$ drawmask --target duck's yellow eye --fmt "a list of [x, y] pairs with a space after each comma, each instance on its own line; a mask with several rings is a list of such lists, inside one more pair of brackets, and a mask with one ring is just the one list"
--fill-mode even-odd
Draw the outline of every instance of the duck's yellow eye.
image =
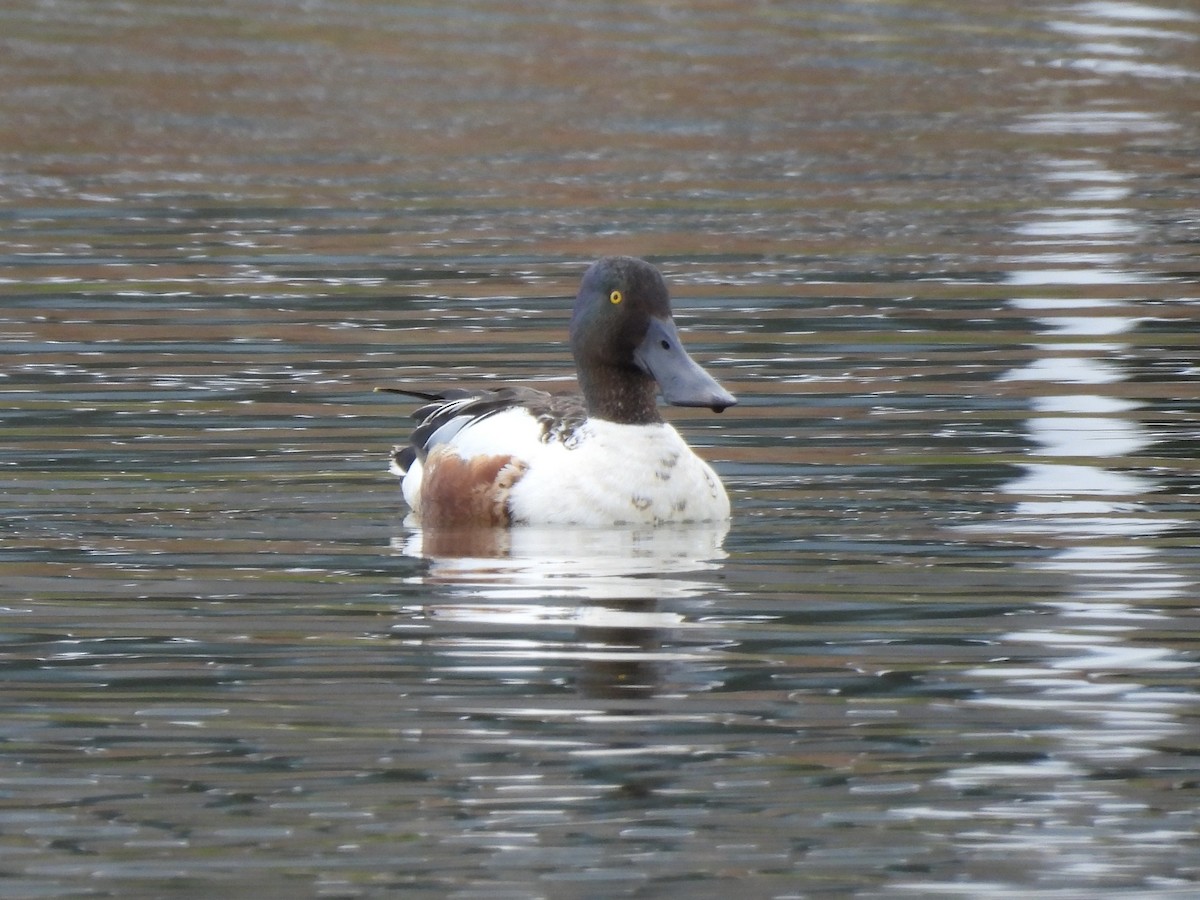
[[620, 304], [623, 299], [623, 293], [619, 290], [614, 290], [609, 294], [609, 299], [612, 304]]

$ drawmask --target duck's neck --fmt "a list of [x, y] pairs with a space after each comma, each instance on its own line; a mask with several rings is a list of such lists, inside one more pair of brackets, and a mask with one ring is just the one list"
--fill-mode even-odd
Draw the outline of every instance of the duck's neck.
[[578, 376], [588, 409], [589, 416], [617, 423], [634, 425], [657, 424], [663, 422], [656, 403], [657, 385], [652, 378], [637, 370], [631, 369], [605, 368], [595, 370], [581, 371]]

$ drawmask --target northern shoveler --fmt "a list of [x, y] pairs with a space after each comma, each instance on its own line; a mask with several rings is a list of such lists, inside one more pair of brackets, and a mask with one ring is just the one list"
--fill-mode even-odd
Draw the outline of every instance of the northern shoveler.
[[391, 470], [402, 478], [402, 493], [423, 526], [430, 527], [468, 525], [570, 524], [596, 526], [720, 521], [730, 517], [729, 499], [717, 475], [660, 416], [655, 398], [659, 387], [667, 403], [722, 411], [738, 402], [685, 352], [672, 316], [666, 283], [657, 269], [639, 258], [613, 257], [599, 260], [585, 272], [574, 306], [569, 335], [583, 396], [558, 394], [520, 387], [479, 390], [457, 388], [435, 392], [382, 388], [428, 401], [413, 414], [418, 423], [408, 445], [393, 448]]

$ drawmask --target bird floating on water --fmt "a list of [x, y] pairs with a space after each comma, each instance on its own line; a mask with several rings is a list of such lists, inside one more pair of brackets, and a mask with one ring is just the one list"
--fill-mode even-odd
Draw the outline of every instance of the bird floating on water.
[[723, 521], [730, 516], [729, 497], [715, 472], [660, 415], [655, 397], [660, 389], [667, 404], [724, 410], [738, 401], [686, 353], [673, 319], [665, 280], [653, 265], [632, 257], [606, 257], [591, 265], [584, 274], [568, 331], [582, 394], [555, 394], [525, 387], [426, 391], [403, 388], [379, 388], [427, 401], [413, 415], [418, 422], [409, 444], [393, 448], [391, 470], [401, 478], [403, 496], [424, 527], [476, 525], [568, 525], [601, 526]]

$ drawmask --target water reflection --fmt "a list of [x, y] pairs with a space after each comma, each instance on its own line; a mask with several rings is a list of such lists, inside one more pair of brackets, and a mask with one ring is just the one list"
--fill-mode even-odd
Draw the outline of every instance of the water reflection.
[[[436, 622], [437, 632], [455, 635], [441, 652], [470, 658], [472, 666], [502, 665], [516, 660], [527, 670], [568, 663], [580, 696], [606, 698], [656, 695], [662, 688], [660, 666], [711, 653], [664, 646], [664, 637], [690, 627], [682, 613], [662, 607], [663, 602], [716, 592], [728, 522], [693, 526], [616, 528], [414, 529], [392, 541], [396, 551], [427, 560], [427, 569], [406, 581], [433, 589], [428, 602], [402, 610], [407, 617], [397, 634], [424, 633]], [[546, 638], [563, 628], [570, 633], [569, 643]]]
[[[1158, 552], [1150, 541], [1131, 548], [1129, 538], [1155, 538], [1181, 524], [1154, 512], [1149, 500], [1163, 485], [1145, 472], [1133, 471], [1136, 458], [1159, 440], [1137, 417], [1143, 404], [1121, 395], [1116, 387], [1129, 378], [1123, 360], [1135, 352], [1129, 339], [1144, 317], [1129, 314], [1129, 306], [1097, 297], [1013, 298], [1012, 307], [1031, 313], [1040, 335], [1032, 361], [1001, 374], [1000, 381], [1027, 384], [1032, 393], [1026, 428], [1032, 447], [1022, 473], [1002, 488], [1019, 499], [1008, 527], [1017, 532], [1059, 535], [1068, 546], [1040, 568], [1079, 576], [1078, 595], [1090, 604], [1089, 620], [1106, 617], [1126, 622], [1129, 603], [1154, 599], [1154, 591], [1146, 592], [1142, 575], [1168, 563], [1153, 560]], [[1041, 223], [1038, 227], [1018, 226], [1015, 231], [1025, 239], [1069, 253], [1081, 240], [1091, 245], [1119, 247], [1124, 237], [1141, 231], [1132, 210], [1098, 206], [1123, 197], [1132, 177], [1088, 161], [1060, 159], [1047, 162], [1042, 172], [1051, 193], [1064, 193], [1070, 207], [1056, 205], [1031, 212], [1030, 218]], [[1122, 624], [1114, 637], [1089, 634], [1047, 641], [1057, 649], [1094, 644], [1078, 665], [1088, 669], [1089, 661], [1122, 659], [1132, 667], [1159, 655], [1128, 648], [1117, 654], [1109, 642], [1135, 636]], [[1013, 284], [1039, 283], [1037, 269], [1014, 271]], [[1099, 596], [1090, 583], [1097, 577], [1105, 579], [1110, 588]], [[1113, 250], [1118, 272], [1131, 263]], [[1062, 607], [1068, 617], [1078, 612], [1075, 600]], [[1160, 574], [1155, 583], [1177, 582], [1178, 578]], [[1169, 602], [1174, 588], [1156, 599]]]
[[[1169, 744], [1187, 733], [1200, 701], [1193, 690], [1164, 687], [1164, 673], [1195, 672], [1196, 662], [1162, 636], [1178, 629], [1177, 602], [1195, 587], [1162, 548], [1164, 539], [1184, 523], [1162, 513], [1154, 499], [1166, 486], [1140, 459], [1160, 439], [1142, 419], [1144, 403], [1129, 397], [1127, 360], [1139, 352], [1132, 337], [1143, 320], [1126, 292], [1119, 303], [1104, 296], [1111, 285], [1153, 282], [1129, 254], [1129, 243], [1145, 239], [1146, 223], [1131, 205], [1135, 176], [1091, 159], [1082, 144], [1098, 135], [1171, 133], [1179, 126], [1160, 113], [1112, 106], [1028, 113], [1013, 130], [1080, 141], [1080, 153], [1044, 159], [1038, 171], [1048, 200], [1013, 227], [1016, 243], [1029, 249], [1006, 279], [1018, 295], [1008, 302], [1037, 328], [1031, 359], [1000, 374], [998, 381], [1024, 396], [1031, 412], [1024, 424], [1030, 447], [1018, 475], [1000, 486], [1015, 504], [1002, 526], [1010, 535], [1038, 539], [1055, 549], [1049, 557], [1024, 563], [1029, 571], [1059, 578], [1062, 587], [999, 639], [996, 659], [968, 673], [983, 683], [1005, 685], [965, 701], [962, 708], [1020, 712], [1028, 758], [978, 761], [950, 768], [937, 782], [986, 799], [969, 831], [957, 840], [981, 874], [1016, 854], [1044, 885], [1099, 883], [1123, 877], [1123, 867], [1112, 863], [1114, 846], [1143, 860], [1178, 853], [1184, 830], [1144, 829], [1142, 800], [1112, 773], [1141, 771]], [[1085, 41], [1175, 37], [1160, 25], [1175, 17], [1141, 4], [1087, 3], [1066, 9], [1054, 28]], [[1136, 51], [1089, 43], [1072, 59], [1078, 69], [1156, 76], [1153, 65], [1113, 59]], [[1008, 879], [978, 880], [971, 896], [1009, 896]], [[897, 812], [918, 822], [953, 814], [953, 810], [915, 808]], [[916, 886], [928, 893], [955, 892], [955, 886], [934, 881]], [[1028, 293], [1033, 285], [1048, 286], [1044, 297]]]
[[1182, 66], [1164, 64], [1157, 60], [1147, 59], [1149, 51], [1139, 44], [1144, 41], [1189, 41], [1191, 36], [1181, 28], [1197, 21], [1197, 15], [1189, 10], [1175, 9], [1134, 2], [1083, 2], [1062, 10], [1061, 17], [1049, 23], [1052, 29], [1079, 41], [1077, 52], [1060, 62], [1064, 67], [1095, 73], [1102, 76], [1126, 76], [1157, 79], [1194, 79], [1195, 72]]
[[405, 555], [424, 558], [431, 563], [425, 576], [429, 581], [491, 583], [499, 587], [528, 583], [544, 590], [549, 595], [604, 599], [609, 587], [651, 577], [662, 588], [664, 576], [685, 572], [714, 571], [726, 554], [722, 546], [730, 527], [728, 522], [668, 527], [643, 526], [606, 528], [525, 526], [509, 528], [424, 528], [417, 526], [393, 539], [392, 547]]
[[[1048, 558], [1025, 564], [1031, 574], [1057, 579], [1062, 588], [1039, 602], [1036, 615], [1016, 617], [1021, 626], [997, 636], [995, 659], [963, 673], [985, 687], [962, 704], [963, 735], [990, 736], [1000, 757], [952, 766], [934, 782], [981, 799], [970, 828], [956, 839], [982, 875], [970, 893], [977, 898], [1010, 896], [1004, 880], [990, 885], [983, 873], [1017, 852], [1040, 883], [1069, 882], [1082, 875], [1101, 882], [1122, 875], [1111, 863], [1116, 845], [1147, 860], [1175, 852], [1185, 834], [1143, 828], [1144, 804], [1122, 774], [1142, 773], [1171, 741], [1186, 740], [1200, 700], [1192, 688], [1173, 690], [1162, 685], [1174, 673], [1194, 673], [1196, 662], [1161, 638], [1180, 626], [1172, 607], [1193, 587], [1150, 542], [1176, 525], [1145, 507], [1146, 495], [1160, 487], [1155, 480], [1093, 465], [1033, 463], [1002, 489], [1019, 500], [1004, 530], [1014, 535], [1039, 538], [1061, 547]], [[987, 725], [971, 726], [971, 710], [987, 711], [1018, 725], [1002, 740]], [[899, 809], [893, 814], [922, 823], [954, 815], [954, 809]], [[1072, 454], [1081, 455], [1089, 446], [1087, 433], [1070, 436]], [[931, 896], [952, 886], [921, 883]]]

